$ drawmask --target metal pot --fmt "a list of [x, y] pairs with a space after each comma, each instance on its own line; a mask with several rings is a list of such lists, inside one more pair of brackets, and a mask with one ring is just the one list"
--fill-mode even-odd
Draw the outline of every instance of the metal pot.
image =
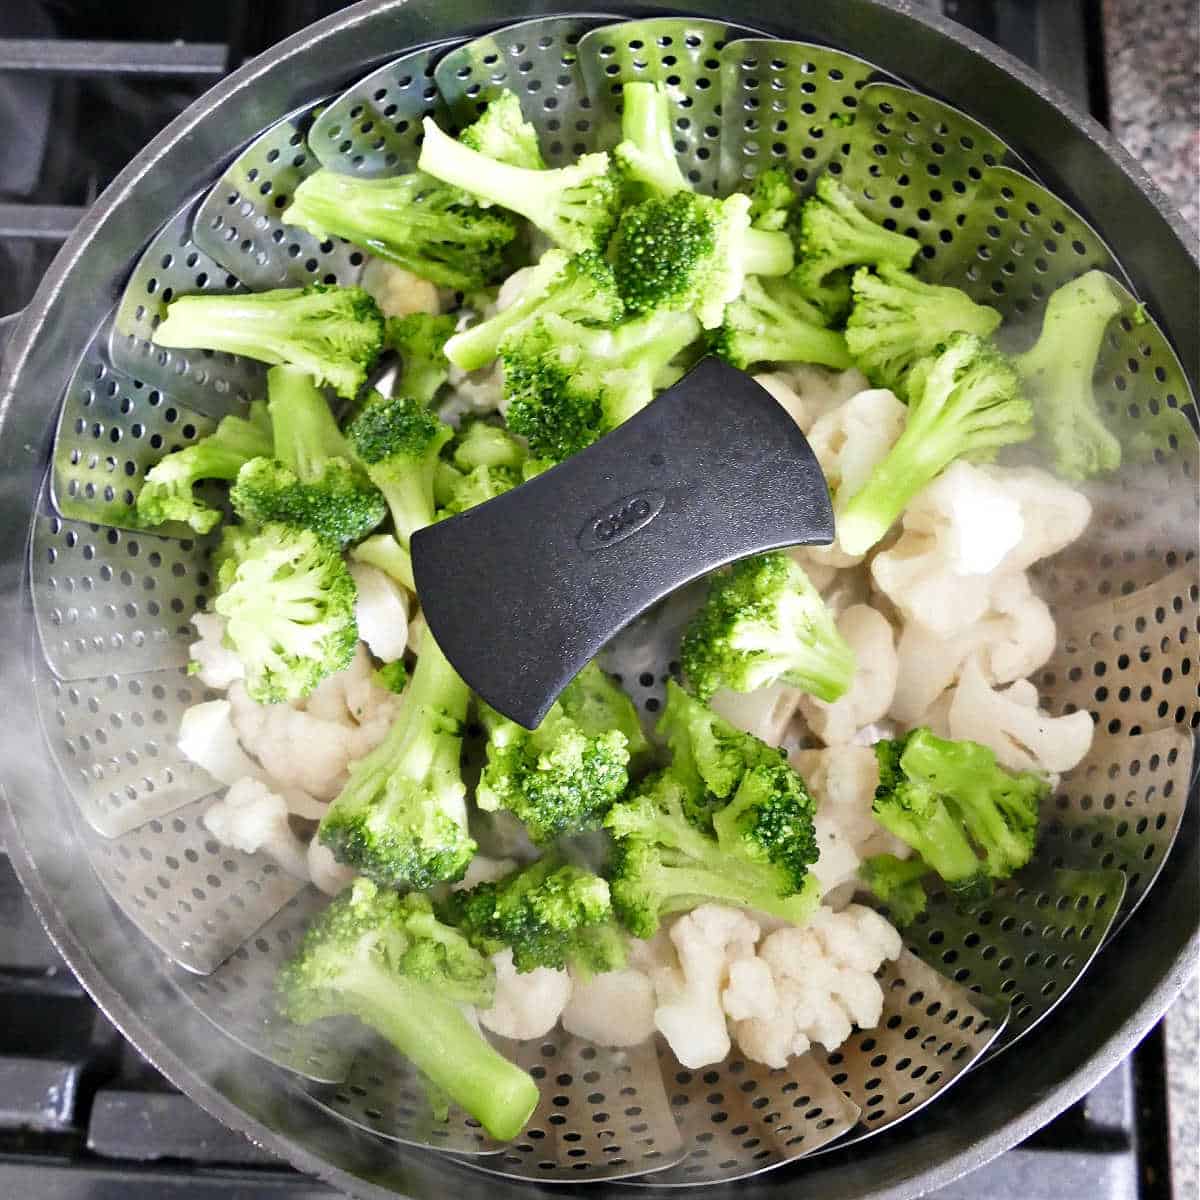
[[[285, 1072], [250, 1058], [179, 998], [170, 968], [111, 904], [70, 835], [65, 796], [43, 754], [32, 682], [37, 638], [27, 600], [27, 516], [44, 474], [59, 397], [83, 346], [116, 300], [129, 267], [149, 235], [214, 175], [214, 167], [267, 124], [407, 47], [553, 11], [551, 5], [500, 0], [492, 5], [368, 0], [290, 39], [229, 77], [155, 139], [112, 185], [65, 245], [12, 337], [0, 397], [0, 480], [7, 518], [0, 531], [10, 647], [5, 679], [16, 694], [8, 712], [0, 834], [56, 945], [102, 1008], [143, 1053], [207, 1110], [301, 1168], [355, 1195], [517, 1195], [521, 1185], [477, 1174], [454, 1160], [385, 1143], [328, 1115]], [[1145, 902], [1078, 984], [1070, 1000], [1008, 1052], [1003, 1075], [994, 1063], [966, 1075], [953, 1095], [870, 1140], [740, 1184], [742, 1195], [789, 1187], [802, 1173], [805, 1185], [829, 1198], [921, 1195], [1012, 1147], [1090, 1089], [1158, 1019], [1195, 965], [1200, 917], [1196, 798], [1192, 794], [1177, 845]], [[1197, 265], [1183, 229], [1152, 184], [1100, 128], [1066, 110], [1066, 102], [1007, 55], [937, 18], [915, 15], [910, 4], [872, 0], [800, 6], [765, 0], [751, 18], [767, 35], [828, 43], [878, 63], [999, 132], [1053, 191], [1077, 206], [1112, 249], [1174, 344], [1194, 385], [1200, 377]], [[672, 12], [666, 4], [606, 6], [638, 16]], [[728, 17], [717, 0], [694, 0], [692, 13]]]

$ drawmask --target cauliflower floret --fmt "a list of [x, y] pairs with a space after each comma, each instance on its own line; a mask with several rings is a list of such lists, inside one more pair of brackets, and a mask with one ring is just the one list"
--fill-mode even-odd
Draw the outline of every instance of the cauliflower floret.
[[362, 563], [350, 562], [349, 569], [357, 588], [355, 611], [359, 635], [375, 656], [384, 662], [389, 663], [401, 659], [408, 645], [409, 602], [406, 591], [389, 576], [376, 568]]
[[860, 859], [848, 837], [833, 817], [818, 810], [814, 815], [814, 832], [820, 858], [809, 868], [820, 887], [822, 899], [844, 884], [857, 879]]
[[993, 579], [989, 611], [978, 621], [953, 637], [940, 636], [917, 622], [906, 622], [897, 647], [898, 676], [890, 713], [898, 722], [913, 725], [944, 690], [954, 684], [968, 656], [977, 655], [986, 679], [993, 684], [1009, 683], [1033, 673], [1049, 658], [1057, 641], [1054, 620], [1047, 605], [1033, 592], [1025, 572]]
[[770, 1020], [779, 1017], [780, 1004], [770, 967], [759, 957], [747, 957], [733, 960], [729, 965], [728, 982], [722, 994], [722, 1005], [727, 1016], [734, 1021], [754, 1019]]
[[808, 695], [801, 695], [799, 707], [809, 729], [827, 745], [849, 744], [859, 729], [885, 716], [891, 706], [897, 682], [898, 663], [892, 627], [884, 616], [868, 605], [855, 605], [846, 609], [837, 620], [838, 630], [855, 654], [856, 668], [850, 687], [838, 700], [828, 703]]
[[954, 740], [972, 740], [992, 749], [1000, 763], [1011, 770], [1030, 770], [1056, 774], [1069, 770], [1085, 757], [1091, 745], [1094, 729], [1091, 714], [1081, 711], [1055, 718], [1039, 710], [1037, 690], [1032, 683], [1022, 679], [999, 691], [989, 685], [977, 656], [973, 655], [964, 667], [949, 707], [948, 720], [950, 735]]
[[628, 967], [586, 978], [573, 976], [571, 996], [561, 1015], [562, 1026], [568, 1033], [605, 1046], [623, 1047], [637, 1045], [649, 1039], [654, 1034], [655, 990], [649, 977], [637, 969]]
[[239, 657], [223, 644], [226, 623], [224, 618], [217, 614], [197, 611], [190, 619], [200, 638], [189, 646], [190, 657], [196, 677], [207, 686], [215, 690], [224, 691], [236, 680], [244, 678], [244, 667]]
[[399, 266], [378, 258], [373, 258], [365, 265], [360, 282], [361, 286], [373, 296], [385, 317], [401, 317], [420, 312], [437, 314], [440, 310], [439, 294], [436, 285]]
[[439, 408], [439, 415], [443, 421], [456, 425], [463, 416], [492, 412], [506, 408], [502, 362], [498, 360], [491, 365], [468, 372], [452, 365], [449, 372], [450, 398]]
[[769, 392], [789, 414], [806, 435], [818, 418], [842, 404], [852, 396], [870, 386], [865, 376], [855, 369], [839, 372], [811, 365], [797, 364], [774, 372], [755, 375], [755, 380]]
[[290, 827], [288, 803], [257, 778], [246, 777], [234, 783], [223, 798], [208, 808], [203, 815], [203, 824], [220, 843], [249, 854], [262, 851], [290, 875], [306, 882], [310, 879], [306, 845]]
[[358, 874], [354, 868], [337, 862], [332, 851], [314, 835], [309, 842], [307, 849], [307, 864], [309, 877], [314, 885], [323, 892], [331, 896], [339, 894]]
[[518, 973], [513, 966], [511, 949], [506, 948], [491, 956], [496, 972], [495, 994], [492, 1007], [477, 1012], [479, 1022], [487, 1029], [501, 1036], [517, 1040], [527, 1040], [543, 1036], [553, 1028], [570, 998], [572, 983], [567, 971], [539, 967], [527, 973]]
[[468, 890], [480, 884], [501, 879], [516, 870], [518, 863], [512, 858], [493, 858], [477, 853], [469, 863], [462, 879], [450, 884], [450, 889], [454, 891]]
[[1091, 518], [1092, 506], [1086, 495], [1040, 468], [985, 466], [976, 469], [1002, 487], [1019, 505], [1023, 520], [1023, 531], [1019, 540], [1005, 555], [998, 568], [1006, 573], [1026, 570], [1036, 562], [1057, 553], [1074, 541], [1084, 532]]
[[722, 1060], [729, 1051], [730, 1042], [722, 1000], [730, 965], [736, 959], [753, 957], [760, 927], [739, 910], [706, 903], [676, 921], [669, 932], [680, 962], [678, 971], [660, 971], [655, 981], [658, 1004], [654, 1016], [655, 1025], [666, 1039], [679, 1062], [693, 1069]]
[[831, 1052], [845, 1041], [855, 1025], [868, 1030], [879, 1022], [884, 998], [874, 974], [883, 961], [898, 956], [902, 947], [899, 935], [880, 915], [853, 903], [838, 913], [822, 907], [805, 928], [788, 927], [768, 934], [759, 950], [759, 959], [770, 968], [779, 1002], [778, 1015], [773, 1018], [754, 1017], [736, 1022], [734, 1036], [746, 1057], [776, 1068], [784, 1067], [791, 1056], [805, 1053], [815, 1041]]
[[522, 297], [536, 271], [536, 267], [528, 266], [519, 269], [507, 276], [499, 287], [496, 298], [486, 315], [490, 317], [508, 309]]
[[261, 768], [245, 752], [239, 744], [238, 734], [231, 719], [233, 706], [230, 700], [215, 700], [191, 706], [183, 712], [177, 739], [178, 749], [186, 758], [200, 766], [220, 783], [231, 785], [245, 777], [261, 779], [263, 775]]
[[784, 684], [775, 684], [749, 693], [740, 693], [725, 689], [718, 690], [709, 701], [710, 708], [736, 728], [753, 735], [771, 746], [779, 746], [783, 740], [803, 694], [797, 689]]

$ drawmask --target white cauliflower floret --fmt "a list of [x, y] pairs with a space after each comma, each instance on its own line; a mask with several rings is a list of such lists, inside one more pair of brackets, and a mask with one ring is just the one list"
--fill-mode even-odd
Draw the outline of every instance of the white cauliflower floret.
[[848, 837], [833, 817], [818, 810], [814, 815], [814, 831], [819, 857], [810, 869], [820, 888], [822, 899], [844, 884], [857, 879], [860, 859]]
[[190, 659], [194, 666], [195, 675], [202, 683], [215, 690], [224, 691], [236, 680], [244, 678], [244, 667], [239, 657], [223, 644], [226, 621], [220, 614], [197, 611], [190, 619], [200, 638], [189, 646]]
[[655, 1025], [664, 1036], [679, 1062], [692, 1069], [723, 1060], [731, 1045], [721, 996], [728, 982], [729, 965], [737, 959], [752, 957], [760, 931], [759, 926], [741, 911], [714, 904], [704, 904], [676, 921], [669, 932], [680, 962], [678, 971], [660, 971], [655, 980], [658, 1005], [654, 1015]]
[[374, 567], [361, 563], [350, 562], [349, 569], [357, 588], [355, 612], [359, 635], [376, 657], [387, 664], [401, 659], [408, 645], [409, 606], [407, 592], [388, 575]]
[[801, 430], [807, 434], [816, 420], [826, 413], [842, 404], [852, 396], [869, 387], [866, 377], [855, 369], [839, 372], [808, 364], [796, 364], [773, 372], [754, 375], [755, 380], [769, 392], [789, 414]]
[[891, 853], [903, 858], [911, 853], [910, 849], [878, 824], [873, 817], [872, 805], [879, 778], [878, 762], [874, 750], [865, 746], [851, 745], [819, 750], [801, 750], [792, 753], [788, 759], [805, 780], [816, 804], [816, 813], [824, 820], [835, 823], [842, 836], [861, 860], [880, 853]]
[[499, 287], [495, 302], [489, 308], [487, 316], [494, 316], [508, 309], [523, 296], [536, 271], [536, 267], [528, 266], [519, 269], [507, 276]]
[[478, 1011], [479, 1022], [487, 1029], [501, 1036], [517, 1040], [527, 1040], [543, 1036], [555, 1026], [570, 997], [572, 985], [567, 971], [539, 967], [527, 973], [518, 973], [513, 965], [511, 949], [506, 948], [491, 957], [496, 973], [494, 1000], [490, 1008]]
[[1092, 506], [1087, 497], [1070, 485], [1039, 468], [986, 466], [977, 469], [1002, 487], [1019, 505], [1023, 520], [1022, 536], [1000, 562], [999, 569], [1006, 573], [1025, 570], [1038, 561], [1056, 554], [1078, 538], [1084, 532], [1091, 518]]
[[1002, 690], [992, 689], [976, 656], [971, 656], [964, 668], [949, 707], [948, 720], [950, 736], [956, 740], [972, 740], [992, 749], [1001, 765], [1013, 770], [1032, 770], [1054, 775], [1069, 770], [1085, 757], [1091, 745], [1094, 728], [1090, 713], [1080, 711], [1056, 718], [1038, 710], [1039, 698], [1034, 684], [1021, 679]]
[[516, 860], [508, 858], [491, 858], [481, 854], [476, 854], [469, 863], [462, 879], [450, 884], [450, 889], [454, 891], [468, 890], [482, 883], [494, 882], [512, 873], [517, 867]]
[[734, 1021], [753, 1019], [774, 1020], [779, 1014], [780, 1004], [770, 967], [759, 957], [736, 958], [729, 964], [728, 981], [722, 995], [722, 1005], [727, 1016]]
[[605, 1046], [623, 1047], [637, 1045], [647, 1040], [654, 1034], [655, 992], [653, 984], [647, 975], [631, 967], [587, 977], [573, 976], [571, 996], [561, 1015], [562, 1026], [568, 1033]]
[[307, 882], [309, 878], [307, 847], [290, 827], [288, 803], [257, 778], [246, 777], [234, 783], [224, 797], [206, 810], [202, 818], [205, 826], [220, 843], [248, 854], [262, 851], [290, 875]]
[[420, 312], [436, 314], [440, 311], [439, 293], [436, 285], [397, 265], [374, 257], [366, 264], [359, 284], [374, 297], [384, 317], [401, 317]]
[[262, 778], [263, 771], [245, 752], [239, 743], [237, 731], [231, 718], [233, 707], [230, 700], [216, 700], [190, 706], [182, 715], [177, 741], [178, 749], [184, 756], [204, 769], [220, 783], [231, 785], [245, 777]]
[[774, 684], [749, 693], [740, 693], [725, 689], [718, 690], [711, 698], [709, 705], [712, 710], [736, 728], [753, 735], [771, 746], [780, 746], [802, 697], [802, 692], [785, 684]]
[[856, 668], [849, 688], [837, 701], [825, 702], [808, 695], [800, 696], [800, 709], [808, 728], [827, 745], [849, 744], [859, 729], [884, 717], [891, 706], [896, 686], [898, 663], [892, 627], [884, 616], [868, 605], [855, 605], [846, 609], [837, 620], [837, 628], [855, 654]]
[[357, 872], [354, 868], [338, 862], [330, 849], [321, 843], [318, 837], [312, 836], [307, 848], [307, 866], [310, 879], [317, 888], [328, 895], [335, 896], [357, 877]]
[[452, 365], [449, 372], [450, 397], [439, 407], [439, 415], [443, 421], [455, 424], [465, 415], [486, 413], [504, 409], [506, 402], [502, 361], [498, 360], [489, 366], [468, 372]]
[[775, 1068], [784, 1067], [791, 1056], [805, 1053], [815, 1041], [831, 1052], [845, 1041], [855, 1026], [869, 1030], [879, 1022], [884, 996], [873, 974], [884, 960], [896, 957], [902, 948], [899, 935], [880, 915], [855, 903], [838, 913], [821, 907], [805, 928], [788, 927], [768, 934], [759, 950], [759, 958], [770, 968], [779, 1002], [778, 1015], [773, 1018], [750, 1018], [736, 1022], [735, 1033], [740, 1050], [749, 1058]]
[[986, 679], [993, 684], [1003, 684], [1028, 676], [1048, 660], [1056, 643], [1056, 628], [1048, 606], [1033, 592], [1025, 572], [993, 579], [989, 611], [978, 621], [952, 637], [938, 635], [917, 622], [906, 622], [897, 648], [898, 677], [890, 714], [902, 723], [913, 724], [956, 679], [969, 656], [977, 655]]

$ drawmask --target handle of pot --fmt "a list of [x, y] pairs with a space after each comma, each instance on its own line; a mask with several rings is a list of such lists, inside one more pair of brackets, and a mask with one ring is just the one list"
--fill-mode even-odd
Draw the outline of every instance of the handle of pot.
[[8, 341], [23, 313], [21, 310], [7, 315], [0, 316], [0, 371], [3, 371], [4, 354]]

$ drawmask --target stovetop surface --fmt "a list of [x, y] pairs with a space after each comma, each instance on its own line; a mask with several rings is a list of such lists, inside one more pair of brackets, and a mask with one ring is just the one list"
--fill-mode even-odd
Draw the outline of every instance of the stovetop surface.
[[[0, 131], [0, 191], [0, 314], [25, 302], [80, 214], [139, 147], [222, 74], [292, 31], [342, 6], [334, 0], [274, 0], [269, 4], [188, 0], [157, 6], [123, 0], [4, 0], [0, 7]], [[75, 981], [44, 934], [0, 848], [0, 1200], [157, 1200], [161, 1197], [307, 1200], [334, 1195], [220, 1125], [177, 1091], [121, 1037]], [[938, 1194], [936, 1200], [1057, 1200], [1088, 1195], [1098, 1200], [1154, 1200], [1171, 1198], [1164, 1038], [1158, 1029], [1103, 1084], [1031, 1140]], [[1099, 0], [924, 0], [1026, 59], [1104, 122], [1109, 120], [1109, 77], [1102, 45]], [[1109, 0], [1109, 8], [1140, 9], [1137, 0]], [[1182, 200], [1195, 178], [1183, 171]]]

